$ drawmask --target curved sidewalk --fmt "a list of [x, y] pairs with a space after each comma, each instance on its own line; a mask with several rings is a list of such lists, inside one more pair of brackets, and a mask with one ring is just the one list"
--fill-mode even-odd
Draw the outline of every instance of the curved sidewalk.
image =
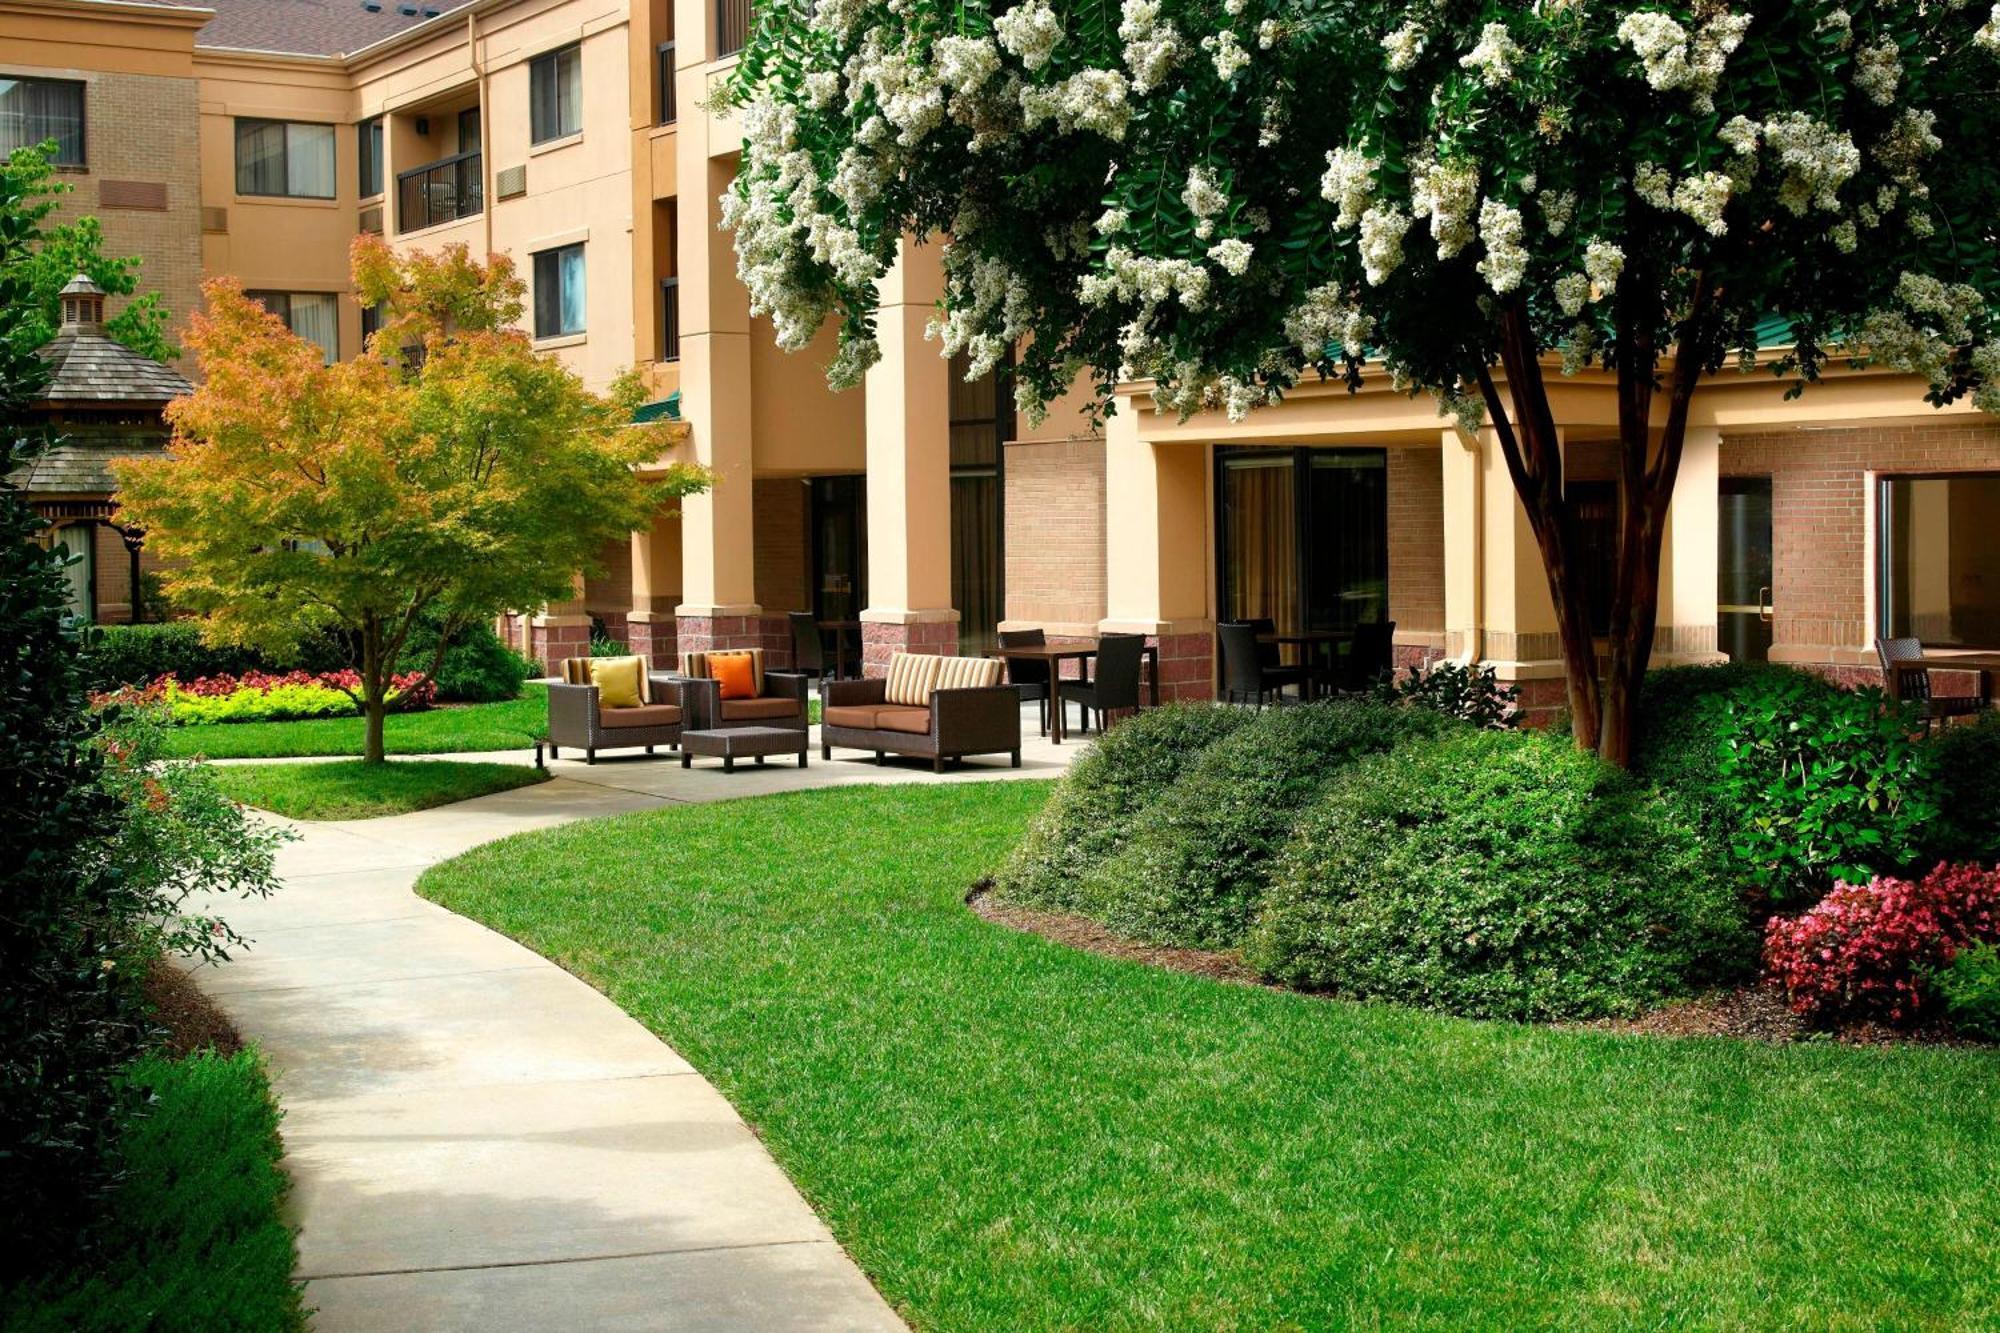
[[[268, 1059], [285, 1112], [283, 1125], [307, 1296], [320, 1330], [561, 1329], [898, 1329], [903, 1325], [836, 1243], [730, 1105], [671, 1049], [582, 981], [499, 935], [416, 897], [411, 887], [424, 866], [510, 832], [689, 800], [629, 789], [639, 770], [598, 764], [610, 783], [557, 780], [439, 810], [364, 822], [292, 825], [302, 836], [280, 854], [284, 890], [266, 902], [217, 905], [255, 943], [236, 960], [194, 975]], [[700, 772], [717, 798], [753, 790]]]

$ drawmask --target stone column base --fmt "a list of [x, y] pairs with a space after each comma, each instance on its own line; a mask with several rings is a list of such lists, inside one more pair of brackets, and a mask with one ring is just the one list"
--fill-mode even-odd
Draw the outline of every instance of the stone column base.
[[676, 608], [675, 621], [676, 650], [682, 660], [690, 653], [764, 646], [760, 608], [755, 605], [736, 607], [707, 607], [681, 606]]
[[915, 612], [862, 611], [862, 667], [865, 678], [886, 677], [892, 656], [897, 652], [953, 656], [958, 654], [959, 615], [955, 609]]
[[538, 616], [528, 619], [526, 655], [540, 665], [545, 675], [559, 675], [561, 661], [567, 658], [588, 656], [590, 652], [590, 622], [587, 616]]
[[675, 618], [670, 614], [647, 612], [632, 612], [626, 620], [629, 649], [655, 670], [672, 670], [678, 667], [677, 631]]

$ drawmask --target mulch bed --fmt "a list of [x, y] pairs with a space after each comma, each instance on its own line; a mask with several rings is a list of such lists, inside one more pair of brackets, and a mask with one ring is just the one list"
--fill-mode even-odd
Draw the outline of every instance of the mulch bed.
[[222, 1055], [232, 1055], [243, 1047], [241, 1036], [221, 1009], [197, 987], [187, 972], [163, 957], [150, 964], [144, 982], [144, 992], [155, 1023], [165, 1032], [161, 1044], [166, 1053], [179, 1059], [209, 1048]]
[[[1671, 1003], [1635, 1017], [1554, 1025], [1570, 1030], [1662, 1037], [1721, 1037], [1781, 1044], [1817, 1039], [1867, 1046], [1906, 1044], [1972, 1047], [1984, 1044], [1957, 1037], [1938, 1025], [1905, 1031], [1871, 1023], [1857, 1024], [1827, 1033], [1812, 1028], [1791, 1012], [1774, 988], [1745, 985]], [[965, 894], [968, 907], [984, 920], [1088, 952], [1226, 982], [1275, 989], [1235, 955], [1188, 948], [1150, 945], [1119, 936], [1097, 921], [1077, 915], [1027, 907], [996, 900], [991, 879], [982, 879]]]

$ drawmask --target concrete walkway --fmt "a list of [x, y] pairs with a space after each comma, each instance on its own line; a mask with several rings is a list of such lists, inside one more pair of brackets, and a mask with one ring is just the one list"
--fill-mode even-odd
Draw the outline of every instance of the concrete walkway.
[[301, 835], [279, 855], [285, 889], [268, 901], [216, 905], [254, 944], [236, 960], [194, 975], [269, 1060], [281, 1101], [302, 1275], [320, 1330], [894, 1329], [902, 1324], [835, 1242], [731, 1106], [675, 1052], [587, 985], [523, 947], [415, 896], [411, 886], [425, 866], [509, 833], [629, 811], [852, 782], [958, 781], [1055, 776], [1081, 746], [1032, 744], [1021, 771], [975, 760], [940, 779], [914, 763], [880, 768], [858, 757], [721, 772], [712, 762], [684, 772], [674, 758], [557, 764], [554, 781], [441, 809], [370, 821], [289, 825]]

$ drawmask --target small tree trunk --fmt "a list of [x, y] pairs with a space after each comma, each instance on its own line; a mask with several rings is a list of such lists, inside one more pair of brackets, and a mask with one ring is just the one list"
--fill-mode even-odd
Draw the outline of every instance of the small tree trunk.
[[367, 763], [385, 763], [384, 727], [386, 712], [386, 685], [381, 625], [373, 616], [364, 619], [361, 632], [362, 662], [361, 671], [362, 703], [366, 726], [363, 760]]

